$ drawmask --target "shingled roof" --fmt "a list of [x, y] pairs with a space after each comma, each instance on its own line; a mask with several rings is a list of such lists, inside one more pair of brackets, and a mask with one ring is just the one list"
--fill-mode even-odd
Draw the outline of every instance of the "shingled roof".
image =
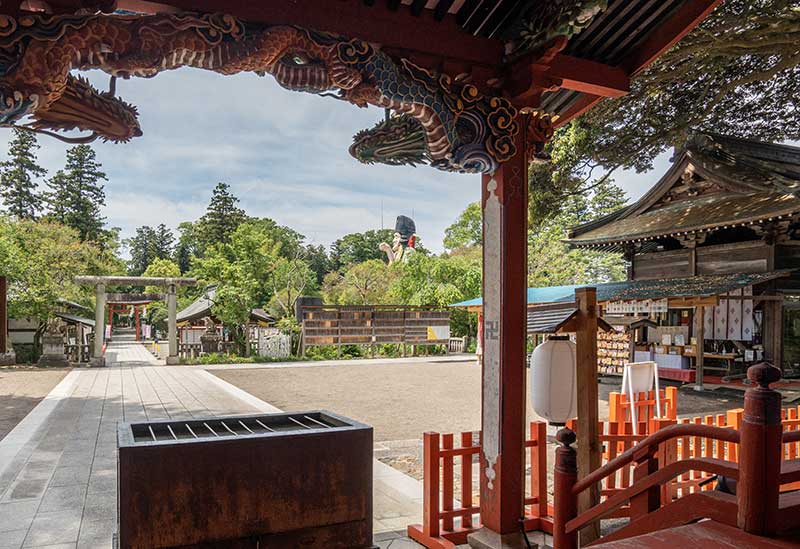
[[752, 225], [800, 213], [800, 148], [698, 132], [676, 156], [671, 167], [656, 185], [635, 203], [597, 220], [569, 229], [567, 242], [576, 247], [597, 247], [618, 252], [624, 242], [653, 240], [660, 237], [678, 236], [721, 228]]

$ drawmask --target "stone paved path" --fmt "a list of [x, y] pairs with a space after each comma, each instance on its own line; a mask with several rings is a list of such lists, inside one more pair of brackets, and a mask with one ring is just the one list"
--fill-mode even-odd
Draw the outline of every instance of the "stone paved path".
[[[267, 412], [278, 410], [199, 368], [162, 366], [141, 344], [117, 340], [110, 345], [107, 354], [109, 368], [73, 370], [0, 444], [0, 549], [25, 547], [78, 548], [109, 548], [116, 525], [116, 422]], [[418, 482], [376, 461], [375, 470], [375, 533], [402, 529], [409, 523], [421, 521], [421, 487]]]

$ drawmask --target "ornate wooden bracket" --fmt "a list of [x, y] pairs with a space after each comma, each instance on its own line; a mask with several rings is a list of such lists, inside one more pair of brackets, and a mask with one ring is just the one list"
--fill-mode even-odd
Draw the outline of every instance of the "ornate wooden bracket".
[[523, 126], [525, 133], [525, 138], [526, 156], [530, 162], [550, 162], [550, 157], [544, 150], [546, 143], [552, 138], [554, 130], [552, 119], [549, 114], [534, 112], [527, 112], [523, 114]]

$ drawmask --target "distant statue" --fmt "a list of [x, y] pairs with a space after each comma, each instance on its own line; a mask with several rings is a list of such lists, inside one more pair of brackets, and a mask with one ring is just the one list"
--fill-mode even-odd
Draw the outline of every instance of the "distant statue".
[[406, 261], [415, 250], [417, 236], [415, 233], [416, 229], [414, 221], [410, 218], [401, 214], [396, 220], [394, 237], [391, 245], [384, 242], [379, 245], [379, 249], [386, 254], [390, 265], [397, 262]]
[[53, 335], [63, 335], [61, 327], [61, 323], [59, 317], [52, 317], [47, 320], [46, 327], [46, 333]]
[[212, 334], [216, 335], [217, 331], [215, 322], [209, 317], [208, 316], [205, 320], [205, 333], [208, 334]]

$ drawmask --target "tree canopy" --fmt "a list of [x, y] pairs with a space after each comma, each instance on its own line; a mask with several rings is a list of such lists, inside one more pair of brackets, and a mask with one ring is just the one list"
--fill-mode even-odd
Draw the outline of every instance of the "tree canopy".
[[36, 152], [40, 147], [36, 140], [35, 133], [14, 127], [14, 136], [9, 144], [8, 159], [0, 163], [0, 195], [8, 213], [20, 219], [34, 219], [42, 209], [43, 203], [42, 196], [37, 192], [38, 184], [36, 179], [42, 177], [46, 174], [46, 170], [37, 164]]
[[672, 147], [681, 147], [694, 129], [775, 142], [800, 139], [800, 113], [798, 109], [800, 73], [800, 11], [795, 0], [726, 0], [682, 40], [632, 80], [630, 93], [617, 99], [606, 99], [585, 114], [558, 131], [546, 148], [554, 162], [534, 166], [531, 171], [531, 223], [537, 223], [559, 211], [565, 197], [585, 192], [618, 168], [633, 169], [642, 172], [651, 169], [654, 158]]

